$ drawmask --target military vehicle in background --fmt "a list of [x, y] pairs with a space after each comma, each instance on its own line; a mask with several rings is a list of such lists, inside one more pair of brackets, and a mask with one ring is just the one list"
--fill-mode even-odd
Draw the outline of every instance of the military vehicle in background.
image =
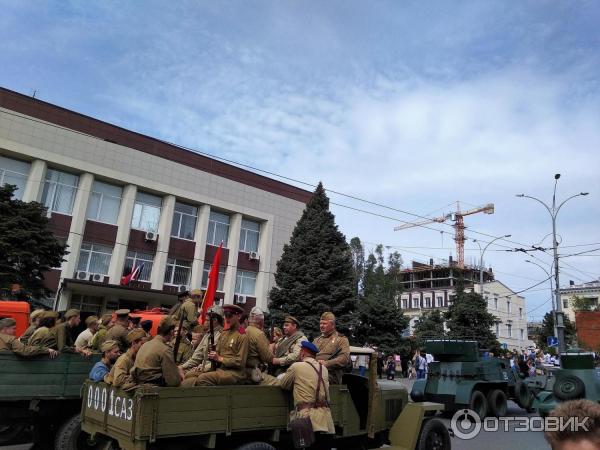
[[33, 358], [23, 358], [8, 352], [0, 352], [0, 445], [23, 442], [24, 438], [30, 443], [32, 436], [38, 448], [53, 447], [54, 437], [61, 427], [81, 410], [81, 387], [92, 367], [99, 360], [100, 354], [87, 358], [78, 354], [62, 353], [55, 359], [50, 359], [47, 355]]
[[[153, 387], [141, 387], [133, 392], [125, 392], [105, 384], [87, 381], [84, 385], [81, 418], [75, 418], [57, 437], [57, 443], [63, 450], [72, 450], [84, 439], [91, 446], [107, 446], [129, 450], [146, 450], [151, 444], [153, 448], [216, 448], [232, 450], [269, 450], [293, 448], [289, 426], [289, 413], [293, 406], [292, 394], [276, 386], [247, 385], [179, 388]], [[378, 385], [376, 373], [376, 357], [372, 350], [351, 348], [351, 354], [365, 354], [371, 359], [369, 377], [349, 373], [344, 375], [342, 384], [330, 386], [331, 409], [337, 433], [324, 444], [318, 440], [314, 448], [320, 448], [319, 444], [347, 450], [377, 448], [391, 442], [390, 450], [450, 450], [450, 438], [447, 428], [439, 419], [426, 417], [428, 412], [439, 410], [443, 405], [428, 403], [409, 403], [406, 389], [400, 385], [388, 386]]]
[[428, 364], [428, 378], [415, 381], [411, 393], [411, 400], [416, 401], [426, 401], [442, 403], [449, 414], [461, 408], [470, 408], [482, 418], [489, 416], [501, 417], [506, 414], [508, 399], [514, 399], [523, 409], [529, 409], [533, 400], [533, 394], [529, 381], [521, 380], [511, 368], [509, 360], [500, 358], [480, 358], [477, 341], [449, 340], [427, 340], [425, 344], [425, 351], [434, 356], [434, 361]]
[[595, 367], [593, 353], [577, 349], [571, 349], [561, 355], [560, 360], [560, 368], [553, 371], [553, 376], [549, 379], [547, 384], [542, 391], [536, 394], [533, 403], [533, 408], [537, 409], [541, 416], [547, 416], [560, 402], [584, 398], [600, 403], [600, 368]]

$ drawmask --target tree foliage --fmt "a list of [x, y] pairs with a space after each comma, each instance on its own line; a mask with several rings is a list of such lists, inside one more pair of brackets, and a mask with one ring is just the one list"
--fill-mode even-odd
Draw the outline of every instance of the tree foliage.
[[500, 351], [500, 345], [491, 328], [498, 319], [487, 311], [487, 302], [480, 294], [473, 292], [465, 292], [462, 284], [460, 282], [456, 289], [455, 294], [452, 298], [452, 302], [446, 314], [446, 324], [449, 330], [447, 334], [448, 338], [457, 339], [476, 340], [480, 348], [488, 349], [495, 352]]
[[0, 288], [9, 289], [11, 285], [16, 284], [20, 285], [22, 289], [34, 297], [41, 297], [50, 293], [43, 285], [44, 273], [54, 267], [60, 266], [66, 251], [66, 246], [60, 243], [48, 229], [48, 220], [45, 207], [41, 204], [36, 202], [28, 203], [12, 198], [16, 187], [12, 185], [6, 185], [0, 188]]
[[356, 302], [354, 285], [355, 279], [350, 248], [334, 221], [334, 216], [329, 210], [329, 200], [320, 182], [311, 199], [308, 203], [292, 234], [289, 244], [284, 245], [282, 257], [277, 264], [277, 270], [275, 276], [276, 285], [270, 292], [269, 310], [274, 320], [281, 323], [285, 314], [290, 314], [298, 318], [302, 323], [302, 329], [309, 335], [317, 336], [319, 332], [319, 318], [324, 311], [332, 311], [336, 316], [338, 329], [347, 334], [352, 328], [355, 317]]
[[350, 246], [354, 278], [354, 294], [357, 299], [361, 291], [361, 284], [364, 274], [365, 265], [364, 254], [364, 249], [359, 237], [353, 237], [350, 241]]
[[598, 311], [599, 306], [596, 299], [592, 299], [581, 296], [574, 295], [569, 299], [572, 307], [575, 311]]
[[[538, 347], [545, 350], [548, 348], [547, 339], [548, 337], [555, 336], [554, 327], [554, 317], [552, 311], [545, 313], [537, 339]], [[564, 316], [564, 321], [565, 329], [564, 327], [565, 341], [567, 346], [576, 342], [576, 331], [575, 326], [565, 314]]]
[[428, 339], [444, 339], [446, 336], [446, 332], [444, 326], [445, 319], [443, 314], [438, 310], [434, 310], [429, 312], [424, 313], [416, 322], [413, 332], [419, 346], [422, 347], [425, 340]]
[[400, 255], [396, 252], [389, 255], [386, 264], [383, 252], [383, 246], [379, 245], [368, 257], [364, 265], [364, 274], [362, 282], [363, 292], [359, 299], [358, 319], [354, 333], [355, 341], [361, 345], [374, 345], [386, 354], [399, 353], [401, 345], [401, 334], [408, 324], [408, 320], [403, 314], [398, 304], [398, 300], [401, 289], [400, 279], [401, 261]]

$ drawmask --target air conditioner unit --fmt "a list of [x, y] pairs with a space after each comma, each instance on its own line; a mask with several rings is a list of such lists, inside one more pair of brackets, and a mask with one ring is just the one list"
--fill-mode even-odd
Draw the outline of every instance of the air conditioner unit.
[[188, 291], [188, 286], [186, 285], [179, 285], [177, 289], [178, 293], [180, 293]]
[[236, 302], [238, 304], [245, 304], [246, 302], [246, 296], [244, 295], [237, 295]]
[[90, 275], [88, 272], [84, 271], [77, 271], [75, 275], [75, 278], [78, 280], [89, 280]]
[[91, 281], [98, 282], [103, 282], [104, 280], [104, 275], [99, 273], [95, 273], [91, 275]]
[[158, 236], [157, 233], [156, 233], [152, 231], [147, 231], [145, 234], [145, 241], [149, 242], [153, 242], [157, 241]]
[[253, 252], [249, 252], [249, 256], [248, 256], [250, 260], [259, 260], [259, 256], [258, 252], [251, 251]]

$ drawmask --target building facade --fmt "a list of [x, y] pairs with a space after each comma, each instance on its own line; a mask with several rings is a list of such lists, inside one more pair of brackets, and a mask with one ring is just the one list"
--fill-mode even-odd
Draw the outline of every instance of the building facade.
[[[479, 268], [467, 267], [460, 269], [451, 264], [442, 266], [438, 265], [434, 266], [432, 260], [430, 265], [422, 264], [413, 262], [413, 268], [404, 270], [402, 282], [403, 290], [400, 299], [400, 306], [410, 321], [410, 326], [406, 333], [411, 335], [417, 321], [423, 314], [435, 310], [446, 312], [451, 304], [458, 280], [462, 280], [466, 292], [480, 292], [480, 285], [479, 281], [480, 273]], [[494, 279], [491, 269], [483, 269], [483, 296], [487, 303], [487, 310], [497, 318], [496, 322], [492, 330], [501, 344], [507, 349], [524, 349], [534, 344], [528, 339], [525, 298], [516, 294], [509, 288], [502, 283]]]
[[560, 288], [560, 301], [562, 302], [563, 312], [572, 322], [576, 323], [576, 310], [574, 309], [572, 301], [574, 297], [579, 297], [586, 300], [590, 309], [596, 309], [600, 305], [599, 301], [600, 297], [600, 280], [597, 280], [576, 285], [572, 280], [567, 288]]
[[[0, 89], [0, 185], [8, 183], [17, 185], [16, 197], [25, 201], [37, 201], [47, 205], [51, 231], [69, 246], [65, 263], [46, 274], [46, 286], [57, 293], [55, 300], [60, 311], [72, 307], [95, 313], [121, 308], [142, 309], [173, 304], [180, 289], [206, 287], [209, 269], [218, 246], [223, 242], [217, 297], [226, 304], [236, 302], [248, 309], [255, 305], [266, 308], [268, 292], [273, 285], [276, 263], [312, 193], [239, 168], [182, 148], [4, 89]], [[120, 285], [121, 277], [131, 272], [133, 267], [141, 267], [139, 279], [128, 286]]]

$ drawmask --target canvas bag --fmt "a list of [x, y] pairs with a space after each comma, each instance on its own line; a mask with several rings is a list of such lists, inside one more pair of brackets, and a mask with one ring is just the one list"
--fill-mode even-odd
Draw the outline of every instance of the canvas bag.
[[[295, 448], [298, 449], [307, 448], [313, 445], [315, 441], [315, 437], [310, 417], [306, 417], [302, 418], [297, 418], [291, 421], [290, 422], [290, 427], [292, 434], [292, 438]], [[318, 402], [321, 384], [324, 383], [322, 376], [322, 365], [319, 363], [318, 378], [318, 382], [315, 399], [315, 403]], [[317, 371], [312, 364], [306, 362], [316, 371]]]

